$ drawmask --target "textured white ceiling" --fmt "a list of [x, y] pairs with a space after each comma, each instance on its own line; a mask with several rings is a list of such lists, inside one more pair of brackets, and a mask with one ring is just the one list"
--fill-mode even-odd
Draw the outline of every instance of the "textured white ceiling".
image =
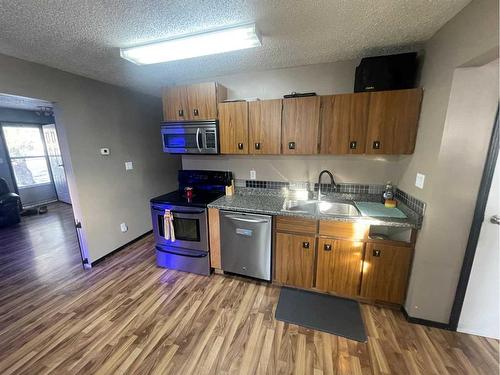
[[[121, 0], [0, 0], [0, 53], [36, 62], [99, 80], [158, 95], [160, 86], [188, 80], [201, 80], [208, 77], [239, 72], [353, 59], [368, 55], [403, 50], [407, 47], [429, 39], [435, 32], [466, 5], [470, 0], [227, 0], [173, 0], [169, 1]], [[118, 48], [203, 30], [255, 20], [263, 35], [263, 46], [259, 48], [148, 66], [136, 66], [120, 58]]]

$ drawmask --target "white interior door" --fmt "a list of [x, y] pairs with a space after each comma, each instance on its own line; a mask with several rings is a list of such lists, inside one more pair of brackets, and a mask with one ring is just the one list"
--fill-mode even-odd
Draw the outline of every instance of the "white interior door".
[[485, 211], [484, 220], [482, 224], [475, 255], [457, 330], [461, 332], [500, 339], [500, 276], [499, 272], [500, 262], [500, 226], [497, 220], [500, 216], [500, 157], [497, 161]]
[[59, 200], [66, 203], [71, 204], [71, 201], [62, 158], [57, 135], [55, 124], [50, 124], [42, 126], [44, 136], [50, 165], [57, 195]]

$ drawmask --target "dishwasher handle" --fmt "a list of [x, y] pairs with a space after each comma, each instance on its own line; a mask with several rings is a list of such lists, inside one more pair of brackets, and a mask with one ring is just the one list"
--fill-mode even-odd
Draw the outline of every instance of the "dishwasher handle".
[[267, 219], [254, 219], [246, 218], [238, 216], [231, 215], [227, 215], [226, 217], [232, 220], [245, 222], [252, 223], [266, 223], [270, 221]]

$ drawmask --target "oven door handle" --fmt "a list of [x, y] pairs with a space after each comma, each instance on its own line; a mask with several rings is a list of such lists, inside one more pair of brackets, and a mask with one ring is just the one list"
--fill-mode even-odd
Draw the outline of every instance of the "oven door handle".
[[[170, 210], [171, 213], [186, 214], [201, 214], [205, 212], [205, 210], [204, 209], [200, 209], [198, 210], [187, 210], [183, 211], [179, 210]], [[153, 209], [156, 213], [161, 215], [164, 214], [165, 210], [164, 208], [160, 208], [156, 206], [154, 206]]]
[[202, 214], [206, 211], [202, 209], [203, 210], [195, 211], [185, 211], [171, 210], [170, 212], [174, 214]]
[[199, 152], [200, 152], [201, 154], [202, 150], [200, 146], [199, 135], [200, 137], [200, 128], [197, 128], [196, 133], [196, 144]]

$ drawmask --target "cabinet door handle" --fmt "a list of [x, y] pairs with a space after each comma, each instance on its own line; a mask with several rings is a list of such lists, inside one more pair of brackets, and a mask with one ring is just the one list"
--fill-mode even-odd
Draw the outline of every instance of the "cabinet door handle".
[[357, 147], [357, 141], [350, 141], [349, 146], [350, 149], [356, 149]]
[[310, 243], [307, 241], [306, 241], [302, 243], [302, 247], [305, 249], [309, 249], [310, 247]]
[[183, 117], [184, 115], [184, 113], [182, 109], [178, 110], [178, 115], [179, 117]]
[[198, 109], [193, 109], [193, 114], [194, 116], [198, 116], [199, 114], [199, 113]]
[[324, 251], [331, 251], [332, 249], [332, 245], [330, 244], [324, 244]]
[[256, 150], [260, 150], [261, 148], [261, 143], [255, 143], [255, 145], [254, 145]]
[[380, 257], [381, 255], [381, 250], [374, 249], [372, 254], [374, 258], [375, 257]]
[[381, 143], [381, 142], [377, 140], [378, 141], [374, 141], [372, 145], [372, 148], [375, 149], [380, 149]]
[[243, 150], [243, 143], [238, 143], [237, 146], [239, 150]]
[[296, 147], [296, 143], [292, 141], [293, 142], [289, 142], [288, 144], [288, 148], [291, 150], [294, 150]]

